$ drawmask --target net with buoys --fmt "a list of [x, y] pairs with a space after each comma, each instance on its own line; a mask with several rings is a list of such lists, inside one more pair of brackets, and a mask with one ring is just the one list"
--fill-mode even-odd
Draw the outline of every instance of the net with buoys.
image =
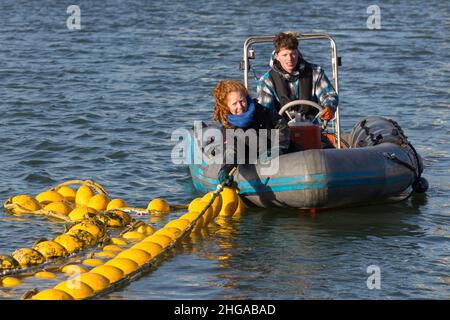
[[[70, 180], [46, 191], [42, 192], [35, 197], [25, 194], [12, 197], [4, 204], [7, 214], [37, 214], [59, 219], [69, 223], [65, 231], [57, 236], [52, 240], [41, 241], [32, 248], [20, 248], [6, 258], [0, 259], [0, 275], [25, 273], [30, 272], [40, 265], [46, 265], [50, 263], [54, 263], [56, 259], [68, 258], [106, 241], [110, 241], [107, 229], [114, 228], [124, 228], [132, 222], [132, 218], [128, 213], [105, 210], [108, 204], [108, 195], [102, 186], [90, 180]], [[115, 198], [114, 207], [122, 206], [125, 201]], [[78, 189], [70, 187], [76, 184], [80, 185]]]
[[[66, 274], [71, 277], [50, 288], [41, 290], [33, 289], [23, 295], [23, 299], [55, 300], [76, 299], [88, 299], [111, 292], [127, 284], [137, 278], [146, 270], [153, 266], [157, 260], [174, 247], [179, 241], [193, 233], [202, 234], [198, 232], [212, 223], [219, 215], [228, 216], [242, 214], [244, 206], [235, 189], [225, 187], [215, 195], [211, 192], [187, 205], [171, 205], [161, 197], [151, 201], [146, 209], [129, 207], [125, 201], [120, 199], [109, 200], [109, 196], [100, 185], [90, 180], [72, 180], [41, 193], [38, 198], [42, 201], [29, 195], [20, 195], [9, 199], [5, 204], [5, 208], [9, 214], [38, 214], [59, 218], [64, 215], [63, 221], [70, 221], [64, 232], [51, 240], [43, 239], [35, 243], [34, 248], [21, 248], [9, 255], [0, 256], [0, 275], [21, 274], [20, 270], [31, 272], [39, 279], [55, 279], [55, 274], [37, 268], [56, 261], [64, 261], [65, 258], [83, 255], [86, 249], [92, 248], [96, 251], [74, 263], [72, 258], [70, 263], [59, 268], [57, 274], [58, 279]], [[188, 209], [177, 218], [170, 221], [158, 230], [143, 221], [132, 219], [130, 213], [138, 215], [147, 214], [166, 214], [181, 209]], [[2, 277], [1, 284], [18, 286], [21, 282]], [[121, 229], [119, 236], [111, 237], [111, 232]], [[74, 184], [80, 184], [79, 189], [68, 187]], [[52, 210], [44, 210], [49, 205]]]

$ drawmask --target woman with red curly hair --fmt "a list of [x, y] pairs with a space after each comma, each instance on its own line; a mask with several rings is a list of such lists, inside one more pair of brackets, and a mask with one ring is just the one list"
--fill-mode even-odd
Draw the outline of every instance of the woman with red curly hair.
[[[254, 99], [250, 97], [246, 88], [243, 84], [238, 81], [232, 80], [224, 80], [218, 82], [213, 91], [215, 99], [215, 108], [213, 117], [213, 121], [219, 121], [223, 129], [241, 129], [245, 131], [250, 129], [254, 129], [259, 138], [259, 129], [263, 129], [270, 130], [274, 129], [279, 130], [279, 135], [278, 150], [280, 154], [285, 153], [289, 146], [289, 129], [286, 121], [283, 117], [279, 116], [273, 108], [269, 109], [262, 106]], [[235, 159], [234, 163], [224, 164], [219, 172], [219, 180], [227, 185], [231, 184], [232, 180], [228, 175], [229, 171], [237, 164], [236, 157], [237, 144], [234, 144], [234, 150], [227, 150], [225, 140], [224, 152], [233, 153], [231, 157], [228, 155], [224, 159]], [[248, 140], [246, 140], [246, 149], [253, 147], [257, 149], [257, 146], [247, 146]], [[274, 145], [269, 140], [267, 146]], [[262, 151], [268, 152], [265, 150], [259, 150], [258, 154]], [[270, 140], [270, 131], [267, 136]]]

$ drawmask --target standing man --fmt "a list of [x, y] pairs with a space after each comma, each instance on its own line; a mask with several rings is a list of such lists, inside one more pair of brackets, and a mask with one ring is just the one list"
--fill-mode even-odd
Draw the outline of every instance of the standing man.
[[[294, 34], [281, 32], [277, 34], [273, 42], [275, 49], [270, 63], [271, 69], [260, 78], [257, 84], [258, 102], [263, 106], [267, 108], [273, 108], [278, 111], [281, 107], [290, 102], [296, 100], [307, 100], [315, 102], [322, 106], [325, 109], [320, 119], [327, 121], [332, 120], [338, 104], [338, 96], [329, 80], [320, 66], [312, 64], [304, 60], [298, 48], [298, 40]], [[307, 119], [311, 120], [318, 114], [318, 110], [307, 105], [302, 105], [297, 107], [297, 112], [302, 112]]]

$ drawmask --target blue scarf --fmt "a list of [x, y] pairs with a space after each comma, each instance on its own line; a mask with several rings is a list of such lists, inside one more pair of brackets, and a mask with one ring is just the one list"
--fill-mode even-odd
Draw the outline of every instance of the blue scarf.
[[253, 100], [248, 98], [247, 97], [247, 102], [248, 108], [246, 112], [242, 114], [238, 115], [229, 114], [227, 118], [228, 122], [232, 125], [236, 127], [242, 128], [246, 128], [250, 126], [254, 120], [253, 116], [255, 111], [255, 104]]

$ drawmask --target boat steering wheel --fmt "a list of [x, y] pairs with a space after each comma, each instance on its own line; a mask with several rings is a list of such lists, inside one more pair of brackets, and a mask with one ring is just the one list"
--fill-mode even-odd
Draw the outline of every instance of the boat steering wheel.
[[[306, 100], [295, 100], [286, 104], [279, 110], [279, 114], [280, 116], [283, 115], [284, 111], [286, 113], [290, 120], [294, 120], [293, 119], [287, 110], [295, 106], [300, 105], [308, 105], [313, 107], [319, 110], [319, 114], [323, 111], [323, 107], [322, 107], [318, 104], [312, 101]], [[303, 114], [306, 112], [306, 111], [307, 110], [303, 110], [298, 113]]]

